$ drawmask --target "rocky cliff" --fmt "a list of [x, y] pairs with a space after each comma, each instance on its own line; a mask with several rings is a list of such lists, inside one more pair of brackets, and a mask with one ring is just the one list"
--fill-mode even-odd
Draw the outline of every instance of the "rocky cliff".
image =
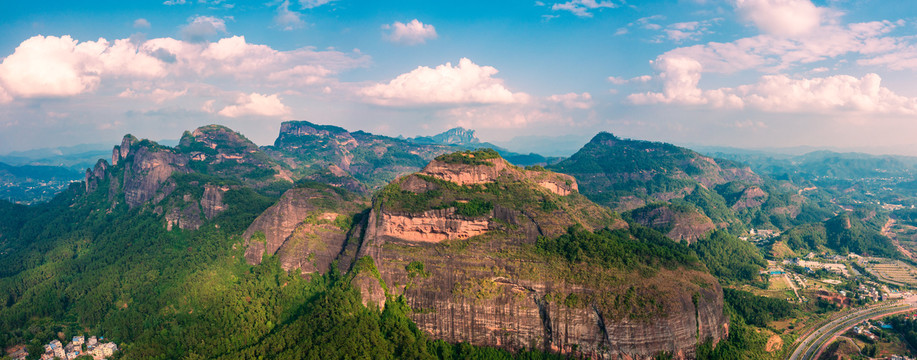
[[[439, 339], [515, 349], [531, 347], [592, 357], [649, 359], [664, 352], [678, 358], [691, 358], [698, 342], [722, 339], [727, 333], [727, 320], [722, 311], [722, 292], [716, 280], [700, 268], [664, 268], [641, 274], [632, 270], [565, 261], [536, 250], [538, 236], [553, 238], [566, 233], [574, 225], [592, 229], [610, 228], [625, 232], [627, 225], [615, 215], [578, 195], [573, 178], [543, 171], [535, 172], [512, 167], [490, 154], [469, 152], [435, 160], [421, 172], [399, 179], [380, 191], [365, 222], [366, 231], [357, 256], [365, 268], [374, 268], [357, 275], [353, 284], [361, 289], [365, 303], [380, 307], [401, 295], [413, 310], [411, 317], [421, 329]], [[557, 191], [539, 182], [563, 185], [564, 191]]]
[[327, 271], [331, 263], [340, 256], [346, 247], [352, 218], [362, 208], [360, 198], [346, 192], [323, 185], [313, 184], [309, 187], [294, 188], [285, 192], [278, 202], [259, 215], [243, 234], [246, 244], [245, 259], [251, 264], [260, 264], [264, 255], [277, 256], [284, 270], [299, 270], [304, 273], [323, 272]]

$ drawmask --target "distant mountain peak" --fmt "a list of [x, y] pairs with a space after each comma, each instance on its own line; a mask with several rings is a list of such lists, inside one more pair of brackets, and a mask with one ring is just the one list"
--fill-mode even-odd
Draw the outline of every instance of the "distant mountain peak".
[[417, 137], [409, 140], [419, 143], [423, 143], [443, 145], [466, 145], [479, 144], [482, 142], [474, 136], [475, 130], [467, 129], [460, 127], [456, 127], [435, 135], [427, 137]]
[[456, 127], [439, 134], [433, 136], [432, 138], [444, 144], [451, 144], [462, 145], [480, 143], [479, 139], [474, 136], [475, 130], [467, 129], [460, 127]]

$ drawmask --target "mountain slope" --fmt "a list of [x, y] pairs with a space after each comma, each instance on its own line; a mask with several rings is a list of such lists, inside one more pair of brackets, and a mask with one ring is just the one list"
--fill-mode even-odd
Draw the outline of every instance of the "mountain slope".
[[[692, 207], [713, 221], [718, 228], [728, 228], [735, 232], [742, 232], [747, 224], [756, 227], [785, 229], [803, 221], [822, 220], [831, 214], [797, 193], [798, 189], [790, 184], [759, 176], [747, 166], [730, 161], [710, 158], [687, 149], [664, 143], [623, 139], [608, 133], [600, 133], [574, 155], [554, 165], [548, 166], [550, 170], [573, 175], [579, 182], [581, 192], [593, 201], [621, 212], [661, 203]], [[699, 228], [682, 231], [690, 233], [703, 232]], [[644, 214], [653, 208], [638, 210]]]
[[715, 279], [705, 272], [687, 248], [643, 227], [630, 229], [613, 213], [588, 201], [576, 192], [576, 182], [571, 177], [551, 172], [524, 170], [509, 165], [494, 152], [476, 151], [439, 157], [418, 173], [396, 180], [379, 193], [367, 218], [366, 231], [357, 257], [373, 260], [375, 271], [355, 280], [366, 302], [380, 307], [401, 296], [414, 311], [410, 316], [422, 330], [449, 341], [467, 341], [473, 344], [519, 348], [534, 345], [560, 352], [578, 352], [592, 356], [621, 356], [650, 357], [663, 352], [690, 358], [697, 344], [709, 338], [715, 342], [725, 335], [721, 290]]

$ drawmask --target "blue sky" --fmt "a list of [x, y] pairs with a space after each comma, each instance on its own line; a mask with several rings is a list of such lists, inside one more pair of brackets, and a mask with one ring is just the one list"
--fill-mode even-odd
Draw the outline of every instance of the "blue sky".
[[[150, 139], [175, 139], [185, 130], [213, 122], [230, 126], [260, 144], [272, 143], [283, 120], [299, 119], [395, 136], [429, 135], [457, 126], [476, 129], [480, 138], [497, 143], [549, 137], [586, 140], [599, 131], [610, 131], [621, 136], [686, 144], [758, 147], [823, 146], [878, 152], [917, 154], [917, 73], [917, 5], [909, 1], [710, 0], [636, 1], [632, 0], [484, 1], [474, 2], [303, 0], [249, 2], [228, 0], [174, 0], [168, 1], [0, 2], [0, 152], [79, 143], [115, 143], [125, 132]], [[552, 142], [545, 141], [544, 152], [552, 153]]]

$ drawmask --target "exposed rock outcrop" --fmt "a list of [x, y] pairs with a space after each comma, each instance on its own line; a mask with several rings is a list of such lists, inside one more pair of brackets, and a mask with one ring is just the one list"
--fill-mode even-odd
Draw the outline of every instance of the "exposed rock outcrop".
[[176, 172], [187, 172], [187, 158], [169, 149], [138, 146], [135, 151], [129, 153], [132, 159], [125, 167], [123, 184], [125, 201], [131, 208], [139, 206], [153, 198], [170, 176]]
[[452, 164], [441, 161], [435, 160], [430, 163], [419, 173], [462, 185], [475, 184], [481, 184], [494, 181], [505, 171], [512, 171], [504, 159], [499, 158], [482, 160], [488, 164], [479, 164], [475, 165], [467, 164]]
[[263, 212], [248, 228], [243, 235], [246, 240], [245, 258], [249, 264], [260, 264], [264, 255], [276, 255], [285, 270], [300, 269], [303, 273], [326, 272], [332, 263], [344, 251], [347, 244], [347, 229], [340, 224], [349, 225], [349, 217], [353, 215], [359, 207], [359, 199], [348, 198], [330, 188], [318, 187], [316, 188], [297, 188], [286, 191], [278, 202]]
[[227, 186], [218, 187], [213, 185], [208, 184], [204, 186], [203, 196], [200, 201], [200, 205], [206, 218], [208, 219], [212, 219], [221, 212], [227, 208], [223, 203], [223, 193], [231, 189]]
[[487, 219], [475, 219], [456, 215], [453, 208], [438, 210], [431, 210], [418, 214], [382, 214], [382, 234], [410, 241], [421, 242], [440, 242], [444, 240], [464, 239], [486, 233], [491, 227], [491, 222]]

